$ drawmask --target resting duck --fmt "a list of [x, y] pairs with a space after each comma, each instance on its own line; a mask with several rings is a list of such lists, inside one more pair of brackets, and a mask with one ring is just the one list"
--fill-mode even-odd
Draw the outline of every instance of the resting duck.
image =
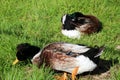
[[[12, 63], [15, 64], [19, 61], [22, 61], [28, 58], [29, 59], [31, 58], [32, 63], [37, 65], [39, 68], [43, 63], [44, 62], [46, 66], [50, 66], [51, 68], [55, 70], [60, 71], [71, 73], [72, 73], [72, 80], [76, 79], [75, 78], [75, 75], [80, 74], [86, 72], [93, 71], [98, 65], [99, 61], [99, 57], [103, 51], [104, 47], [103, 46], [101, 47], [89, 47], [84, 45], [67, 43], [61, 42], [55, 42], [57, 43], [52, 43], [46, 46], [41, 50], [40, 49], [40, 48], [33, 46], [27, 43], [19, 44], [17, 48], [17, 52], [16, 57], [17, 55], [17, 60], [14, 62]], [[65, 78], [66, 74], [64, 77]]]
[[18, 44], [16, 48], [17, 49], [16, 58], [17, 56], [16, 60], [13, 62], [13, 66], [14, 65], [20, 61], [24, 61], [28, 59], [29, 59], [29, 60], [33, 58], [33, 56], [35, 56], [40, 50], [40, 48], [36, 46], [31, 45], [28, 43], [20, 43], [22, 44]]
[[67, 37], [71, 38], [75, 39], [73, 38], [78, 38], [79, 39], [82, 34], [89, 34], [87, 35], [97, 32], [99, 32], [101, 29], [102, 28], [100, 22], [95, 16], [89, 15], [85, 15], [80, 12], [75, 12], [71, 14], [65, 14], [62, 18], [61, 23], [62, 21], [62, 31], [61, 31], [63, 35], [67, 36]]

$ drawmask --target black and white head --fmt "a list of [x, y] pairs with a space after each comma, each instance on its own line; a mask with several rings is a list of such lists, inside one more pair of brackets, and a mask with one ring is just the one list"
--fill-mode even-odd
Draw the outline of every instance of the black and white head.
[[[65, 14], [62, 18], [61, 20], [62, 24], [62, 29], [73, 30], [74, 30], [77, 25], [74, 23], [78, 23], [78, 22], [82, 24], [83, 24], [85, 19], [84, 20], [84, 15], [80, 12], [75, 12], [71, 14]], [[80, 19], [80, 17], [81, 17], [81, 18]]]
[[61, 20], [62, 24], [62, 31], [61, 31], [63, 35], [67, 36], [67, 37], [75, 39], [76, 38], [78, 38], [79, 39], [81, 34], [79, 30], [76, 30], [76, 26], [77, 27], [83, 24], [84, 24], [85, 18], [84, 20], [84, 15], [83, 14], [79, 12], [74, 12], [76, 13], [69, 14], [65, 14], [62, 18]]

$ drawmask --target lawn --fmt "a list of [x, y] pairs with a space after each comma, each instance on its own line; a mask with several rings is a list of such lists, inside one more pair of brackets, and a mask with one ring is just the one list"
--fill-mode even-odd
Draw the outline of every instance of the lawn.
[[[77, 80], [120, 80], [120, 48], [116, 48], [120, 46], [120, 0], [0, 0], [0, 80], [50, 80], [54, 80], [54, 75], [58, 75], [59, 74], [55, 73], [49, 69], [44, 68], [44, 66], [39, 69], [35, 66], [29, 63], [30, 64], [22, 63], [22, 62], [14, 66], [12, 64], [15, 58], [17, 44], [26, 42], [40, 47], [41, 48], [42, 48], [47, 44], [51, 43], [52, 42], [67, 42], [79, 44], [84, 44], [90, 46], [99, 45], [97, 46], [105, 45], [105, 49], [101, 57], [101, 58], [105, 63], [100, 65], [102, 66], [100, 67], [104, 66], [106, 70], [102, 70], [101, 73], [92, 75], [90, 74], [84, 75], [80, 75]], [[88, 36], [83, 36], [79, 39], [70, 39], [66, 37], [61, 34], [61, 17], [65, 14], [74, 12], [77, 11], [81, 12], [85, 14], [90, 14], [96, 16], [102, 23], [103, 28], [101, 32]]]

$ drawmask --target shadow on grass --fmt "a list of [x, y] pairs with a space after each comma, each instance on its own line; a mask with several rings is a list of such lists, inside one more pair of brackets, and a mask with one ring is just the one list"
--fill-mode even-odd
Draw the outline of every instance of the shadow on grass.
[[99, 27], [97, 32], [99, 32], [103, 29], [103, 25], [101, 21], [99, 21]]
[[[99, 74], [99, 75], [106, 72], [110, 70], [110, 68], [116, 64], [120, 63], [119, 62], [116, 58], [115, 60], [110, 59], [112, 60], [108, 60], [100, 59], [99, 65], [98, 66], [94, 71], [90, 72], [86, 72], [80, 75], [82, 75], [82, 76], [90, 74], [88, 75], [94, 75]], [[78, 76], [80, 76], [79, 74]]]
[[[99, 65], [98, 66], [94, 71], [90, 72], [86, 72], [80, 75], [89, 75], [87, 74], [91, 75], [95, 75], [98, 74], [99, 75], [106, 72], [110, 70], [110, 68], [114, 66], [115, 65], [119, 64], [119, 54], [120, 56], [118, 49], [117, 51], [114, 47], [114, 49], [109, 47], [107, 47], [106, 46], [105, 51], [107, 51], [107, 53], [110, 53], [106, 55], [106, 56], [106, 57], [111, 58], [109, 60], [101, 59], [99, 61]], [[107, 55], [111, 55], [109, 56], [108, 57]], [[78, 74], [78, 76], [79, 76], [79, 75]]]
[[110, 70], [110, 68], [114, 66], [119, 64], [119, 58], [120, 54], [119, 53], [120, 51], [115, 49], [114, 47], [114, 49], [112, 48], [107, 47], [105, 50], [108, 51], [106, 52], [110, 54], [106, 54], [111, 56], [105, 56], [111, 59], [108, 60], [102, 59], [99, 60], [99, 65], [98, 66], [94, 71], [90, 72], [86, 72], [77, 76], [80, 77], [78, 76], [92, 75], [99, 75], [106, 72]]

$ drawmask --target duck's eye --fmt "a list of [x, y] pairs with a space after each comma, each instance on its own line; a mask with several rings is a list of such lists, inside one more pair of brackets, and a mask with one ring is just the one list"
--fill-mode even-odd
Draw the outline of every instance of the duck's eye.
[[72, 21], [75, 21], [75, 19], [72, 19]]

